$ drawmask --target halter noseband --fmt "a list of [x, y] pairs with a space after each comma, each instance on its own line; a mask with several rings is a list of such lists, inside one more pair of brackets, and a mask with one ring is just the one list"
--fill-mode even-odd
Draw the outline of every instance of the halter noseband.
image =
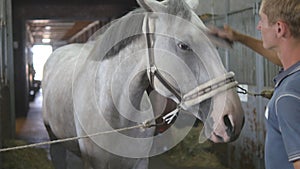
[[[154, 80], [155, 76], [163, 86], [169, 90], [176, 98], [177, 108], [166, 115], [163, 118], [168, 124], [171, 123], [174, 118], [181, 109], [187, 110], [189, 108], [199, 103], [220, 93], [235, 87], [239, 84], [234, 78], [234, 72], [229, 72], [223, 75], [210, 80], [198, 86], [189, 92], [185, 94], [183, 94], [176, 88], [166, 79], [162, 75], [155, 64], [154, 51], [154, 45], [155, 37], [152, 35], [155, 33], [150, 32], [149, 28], [149, 24], [147, 24], [146, 28], [146, 37], [148, 50], [149, 66], [147, 71], [149, 79], [149, 83], [155, 91]], [[146, 23], [148, 23], [148, 19], [146, 15]]]

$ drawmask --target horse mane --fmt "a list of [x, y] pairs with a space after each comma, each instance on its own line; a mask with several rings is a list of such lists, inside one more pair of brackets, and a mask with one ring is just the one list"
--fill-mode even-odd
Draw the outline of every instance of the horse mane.
[[[95, 36], [97, 37], [93, 39], [99, 39], [100, 41], [99, 46], [106, 51], [104, 59], [108, 59], [116, 55], [123, 49], [141, 37], [143, 20], [144, 19], [146, 10], [141, 8], [138, 8], [124, 16], [114, 21], [99, 30]], [[184, 18], [185, 19], [190, 20], [191, 16], [191, 10], [189, 6], [181, 0], [169, 0], [167, 9], [166, 13]], [[129, 35], [133, 35], [134, 36], [126, 37]], [[97, 58], [93, 58], [97, 60]]]
[[[111, 22], [103, 27], [98, 31], [96, 33], [90, 40], [94, 40], [99, 44], [95, 45], [102, 48], [101, 52], [106, 52], [104, 55], [104, 59], [108, 59], [116, 55], [123, 49], [140, 37], [142, 36], [142, 27], [145, 9], [138, 8], [124, 16]], [[94, 56], [94, 59], [98, 60], [99, 55], [98, 53], [98, 56]], [[133, 36], [128, 36], [131, 35]]]

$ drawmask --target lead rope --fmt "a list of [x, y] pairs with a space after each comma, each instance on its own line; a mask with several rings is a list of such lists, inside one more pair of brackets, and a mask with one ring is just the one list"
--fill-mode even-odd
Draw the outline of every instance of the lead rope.
[[242, 90], [237, 92], [241, 94], [250, 95], [255, 97], [260, 96], [268, 99], [272, 99], [271, 98], [273, 95], [274, 90], [272, 89], [268, 90], [264, 90], [260, 93], [257, 93], [251, 92], [239, 86], [236, 87], [240, 89], [240, 90]]
[[0, 153], [2, 152], [6, 152], [14, 150], [18, 150], [23, 149], [35, 147], [39, 146], [48, 145], [60, 143], [71, 141], [93, 137], [101, 135], [108, 134], [112, 133], [125, 131], [134, 129], [139, 128], [149, 128], [157, 126], [162, 124], [151, 124], [152, 122], [158, 118], [158, 117], [153, 118], [155, 119], [148, 120], [140, 124], [130, 127], [122, 128], [114, 130], [101, 132], [96, 133], [83, 136], [72, 137], [63, 139], [59, 139], [50, 141], [43, 142], [31, 144], [26, 145], [0, 149]]

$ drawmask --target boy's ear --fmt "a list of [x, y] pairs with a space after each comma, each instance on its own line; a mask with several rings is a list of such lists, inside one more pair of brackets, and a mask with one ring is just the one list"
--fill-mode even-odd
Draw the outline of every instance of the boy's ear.
[[276, 34], [278, 38], [281, 37], [285, 37], [285, 38], [289, 36], [291, 36], [291, 34], [289, 30], [288, 26], [285, 22], [281, 21], [277, 21], [276, 24]]

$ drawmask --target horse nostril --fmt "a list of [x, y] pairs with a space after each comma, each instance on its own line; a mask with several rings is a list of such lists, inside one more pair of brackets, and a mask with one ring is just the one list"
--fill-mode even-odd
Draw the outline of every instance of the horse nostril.
[[233, 126], [230, 120], [228, 115], [225, 115], [223, 118], [225, 126], [227, 127], [226, 132], [227, 130], [227, 133], [229, 136], [233, 134], [234, 130]]

